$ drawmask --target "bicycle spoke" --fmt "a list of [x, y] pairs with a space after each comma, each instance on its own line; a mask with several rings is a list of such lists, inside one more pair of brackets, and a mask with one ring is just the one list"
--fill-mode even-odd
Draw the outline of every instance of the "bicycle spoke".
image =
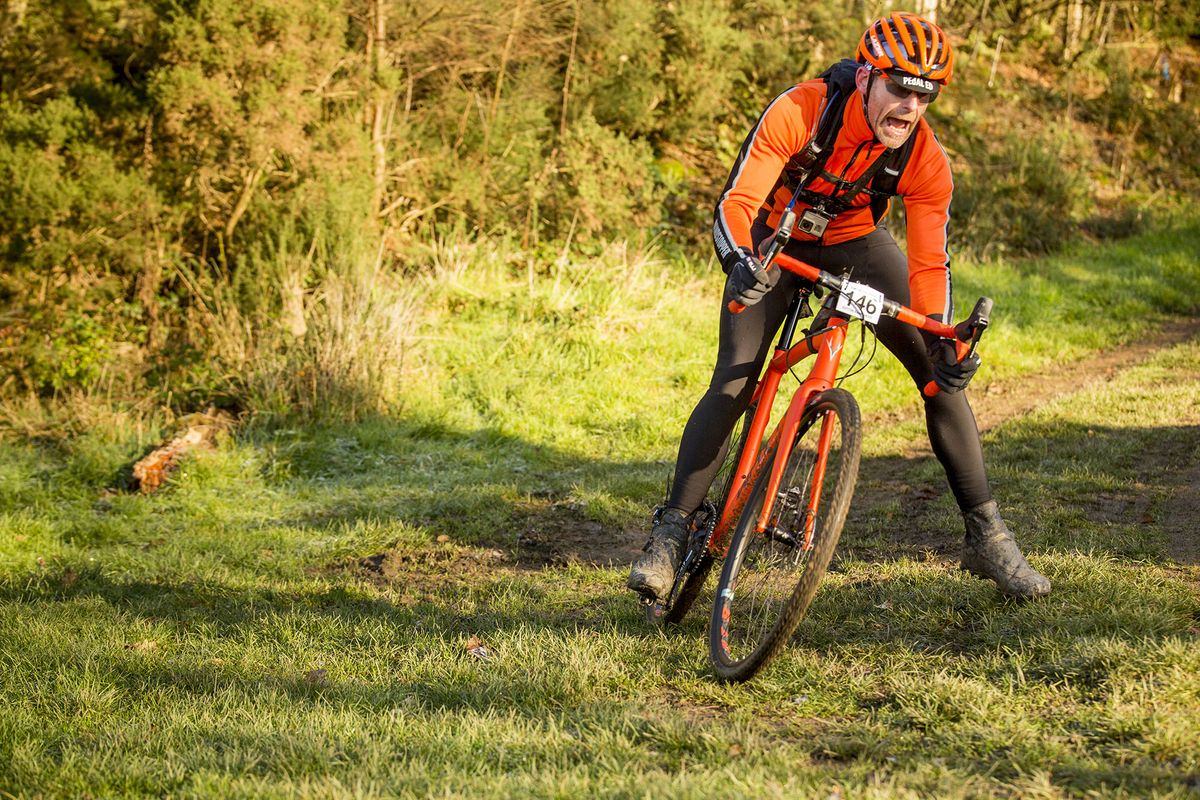
[[845, 516], [856, 473], [860, 440], [857, 408], [844, 390], [830, 390], [803, 422], [783, 471], [765, 531], [757, 532], [769, 474], [762, 473], [739, 522], [722, 577], [710, 635], [714, 664], [723, 678], [744, 679], [752, 675], [788, 637], [804, 613], [831, 556]]
[[[757, 535], [748, 547], [735, 589], [735, 596], [745, 597], [741, 624], [729, 631], [734, 643], [740, 641], [752, 649], [774, 624], [794, 589], [797, 572], [802, 571], [807, 553], [800, 547], [772, 539], [768, 533]], [[815, 452], [806, 438], [797, 443], [783, 477], [772, 527], [786, 532], [792, 542], [799, 542], [809, 502], [813, 475], [816, 463]], [[755, 511], [762, 510], [759, 502]]]

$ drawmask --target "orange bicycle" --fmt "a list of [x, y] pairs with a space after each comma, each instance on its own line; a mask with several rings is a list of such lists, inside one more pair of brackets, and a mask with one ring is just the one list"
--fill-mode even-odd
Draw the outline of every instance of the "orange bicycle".
[[[862, 438], [860, 411], [852, 395], [839, 385], [838, 372], [849, 326], [854, 318], [869, 326], [885, 314], [940, 337], [956, 339], [959, 361], [972, 354], [989, 322], [992, 300], [981, 297], [968, 319], [954, 326], [927, 317], [863, 285], [810, 266], [781, 253], [785, 235], [777, 235], [762, 262], [767, 269], [774, 264], [804, 278], [808, 284], [791, 301], [774, 353], [756, 387], [748, 409], [731, 437], [730, 455], [714, 483], [716, 491], [697, 513], [687, 550], [666, 600], [642, 599], [652, 620], [678, 624], [694, 602], [714, 564], [723, 559], [710, 625], [709, 640], [711, 663], [720, 680], [744, 682], [756, 674], [786, 643], [802, 619], [831, 560], [849, 508], [858, 473]], [[810, 355], [816, 357], [808, 376], [801, 382], [780, 422], [764, 443], [764, 436], [782, 377]], [[798, 322], [808, 311], [808, 295], [828, 290], [822, 308], [800, 341], [794, 341]], [[939, 388], [931, 382], [923, 391], [934, 395]]]

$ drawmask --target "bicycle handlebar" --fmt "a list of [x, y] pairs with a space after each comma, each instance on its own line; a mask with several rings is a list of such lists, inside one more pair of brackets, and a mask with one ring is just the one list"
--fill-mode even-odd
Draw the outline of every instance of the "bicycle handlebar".
[[[981, 297], [967, 319], [954, 326], [931, 318], [897, 302], [884, 297], [882, 313], [939, 337], [955, 340], [959, 362], [973, 354], [984, 331], [989, 326], [991, 313], [994, 303], [990, 298]], [[763, 268], [769, 269], [776, 265], [811, 282], [836, 292], [843, 291], [843, 279], [777, 251]], [[931, 380], [922, 390], [927, 397], [935, 396], [941, 389]], [[732, 299], [727, 306], [731, 313], [739, 313], [746, 307]]]

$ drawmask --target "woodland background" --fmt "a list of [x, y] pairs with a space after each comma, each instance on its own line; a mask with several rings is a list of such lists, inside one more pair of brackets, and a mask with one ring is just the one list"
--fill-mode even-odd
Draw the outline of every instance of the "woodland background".
[[[866, 22], [887, 9], [855, 0], [801, 5], [780, 0], [513, 0], [481, 4], [384, 0], [1, 0], [0, 19], [0, 401], [8, 420], [21, 408], [81, 398], [186, 411], [212, 404], [254, 417], [353, 417], [397, 407], [421, 355], [421, 337], [462, 303], [438, 287], [464, 263], [461, 253], [481, 246], [530, 285], [555, 280], [614, 242], [704, 263], [710, 257], [707, 233], [713, 201], [742, 138], [768, 99], [849, 53]], [[1119, 237], [1140, 230], [1155, 213], [1180, 206], [1200, 186], [1199, 5], [1182, 0], [958, 0], [925, 5], [953, 35], [959, 55], [954, 83], [929, 114], [956, 167], [953, 245], [978, 259], [1057, 250], [1080, 236]]]
[[[984, 293], [997, 301], [971, 391], [994, 493], [1028, 557], [1055, 587], [1042, 603], [1012, 603], [958, 568], [962, 518], [928, 442], [922, 404], [903, 368], [856, 325], [842, 358], [866, 431], [855, 497], [832, 569], [791, 645], [749, 685], [719, 685], [708, 666], [709, 588], [678, 629], [653, 629], [624, 584], [676, 456], [679, 432], [709, 379], [722, 279], [708, 240], [712, 204], [744, 135], [769, 99], [845, 54], [884, 4], [614, 0], [425, 0], [0, 0], [0, 798], [722, 797], [769, 798], [1194, 798], [1200, 783], [1200, 313], [1199, 4], [1192, 0], [925, 0], [959, 48], [955, 81], [928, 112], [956, 170], [951, 235], [957, 317]], [[230, 422], [213, 404], [237, 420], [179, 458], [181, 433]], [[130, 466], [168, 450], [155, 492]]]

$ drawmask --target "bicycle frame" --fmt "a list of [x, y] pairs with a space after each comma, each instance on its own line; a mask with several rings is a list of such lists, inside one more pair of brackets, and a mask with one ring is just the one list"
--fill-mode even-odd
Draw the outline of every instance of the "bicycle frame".
[[[772, 464], [767, 491], [757, 525], [757, 532], [765, 531], [771, 516], [784, 469], [790, 455], [801, 419], [812, 398], [835, 384], [850, 318], [838, 312], [833, 312], [826, 327], [792, 344], [801, 306], [797, 298], [790, 308], [776, 347], [751, 401], [756, 407], [741, 455], [708, 548], [713, 557], [725, 558], [733, 527], [741, 516], [752, 489], [768, 460]], [[970, 329], [971, 341], [965, 343], [955, 327], [930, 318], [891, 300], [884, 299], [882, 313], [938, 336], [956, 340], [960, 360], [972, 352], [986, 323], [992, 302], [983, 297], [972, 316], [977, 325]], [[786, 412], [768, 440], [765, 448], [761, 446], [782, 377], [794, 366], [810, 356], [817, 356], [813, 366], [794, 394]], [[804, 543], [805, 548], [811, 547], [813, 520], [816, 516], [832, 430], [827, 418], [822, 422], [816, 467], [813, 472]], [[811, 282], [837, 293], [843, 289], [843, 280], [783, 254], [776, 249], [771, 261]], [[931, 396], [937, 392], [937, 386], [930, 384], [922, 391]]]
[[[767, 495], [758, 523], [758, 531], [764, 531], [802, 413], [814, 395], [831, 387], [835, 381], [849, 321], [843, 317], [832, 317], [828, 328], [793, 345], [782, 336], [754, 393], [752, 402], [757, 404], [745, 445], [735, 471], [726, 501], [713, 534], [710, 550], [716, 555], [724, 557], [732, 527], [740, 517], [753, 486], [770, 456], [778, 450], [779, 456], [773, 463]], [[760, 448], [770, 418], [781, 379], [796, 364], [813, 355], [817, 357], [808, 376], [797, 389], [784, 416], [771, 435], [766, 448]], [[822, 480], [824, 471], [822, 463], [813, 480]], [[817, 511], [811, 506], [818, 499], [814, 496], [810, 503], [810, 511]], [[823, 429], [822, 437], [827, 438], [831, 432]], [[806, 531], [806, 542], [810, 537], [810, 531]]]

